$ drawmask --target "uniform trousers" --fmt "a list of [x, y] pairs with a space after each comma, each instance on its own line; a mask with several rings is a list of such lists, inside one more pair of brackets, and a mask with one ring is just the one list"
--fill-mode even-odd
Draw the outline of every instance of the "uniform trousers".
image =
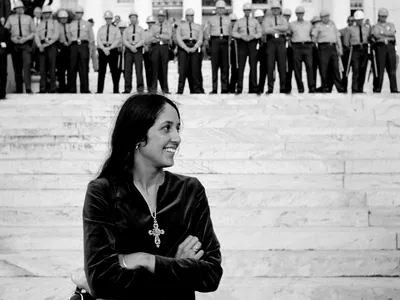
[[373, 88], [373, 92], [381, 92], [384, 76], [385, 68], [388, 74], [390, 86], [390, 92], [398, 92], [397, 86], [396, 75], [396, 55], [395, 46], [391, 43], [386, 44], [382, 43], [376, 43], [374, 46], [376, 56], [377, 72], [377, 76], [374, 81]]
[[292, 78], [294, 69], [293, 54], [293, 50], [292, 46], [288, 46], [290, 47], [287, 47], [287, 52], [286, 69], [285, 88], [285, 92], [288, 93], [290, 93], [292, 89]]
[[229, 79], [228, 89], [230, 93], [235, 93], [236, 91], [238, 76], [238, 64], [239, 66], [238, 59], [238, 48], [237, 41], [236, 39], [232, 39], [230, 43], [230, 47], [229, 52], [230, 50], [230, 81]]
[[307, 76], [307, 80], [309, 92], [315, 92], [316, 86], [315, 79], [313, 73], [313, 51], [312, 42], [307, 43], [292, 43], [292, 55], [293, 67], [298, 90], [299, 94], [304, 92], [304, 86], [302, 78], [302, 63], [304, 62], [306, 69]]
[[59, 86], [59, 90], [57, 90], [61, 93], [66, 93], [68, 90], [68, 81], [66, 80], [66, 76], [68, 79], [68, 71], [70, 63], [70, 46], [60, 45], [59, 47], [59, 51], [57, 57], [57, 78]]
[[151, 57], [152, 69], [151, 92], [157, 92], [157, 81], [160, 76], [160, 82], [161, 88], [164, 93], [169, 93], [168, 80], [168, 71], [169, 51], [169, 47], [167, 44], [153, 43], [152, 46]]
[[110, 50], [110, 54], [108, 56], [100, 49], [98, 49], [98, 53], [99, 63], [98, 70], [97, 93], [103, 93], [104, 87], [104, 83], [106, 74], [107, 66], [108, 64], [110, 69], [113, 83], [113, 93], [119, 93], [118, 67], [118, 49], [114, 48], [114, 49]]
[[[348, 87], [348, 78], [346, 73], [348, 64], [350, 59], [350, 64], [352, 67], [352, 58], [350, 58], [350, 49], [348, 48], [343, 50], [342, 60], [343, 66], [342, 81], [343, 88], [347, 91]], [[352, 57], [354, 54], [353, 52]], [[354, 73], [354, 70], [353, 71]]]
[[137, 92], [144, 92], [143, 65], [143, 47], [139, 47], [135, 53], [128, 49], [125, 50], [125, 87], [124, 92], [128, 92], [130, 93], [132, 89], [132, 85], [133, 65], [135, 65], [136, 84], [136, 88]]
[[[52, 45], [45, 47], [43, 52], [39, 52], [39, 58], [40, 64], [39, 62], [40, 72], [40, 92], [46, 92], [55, 93], [57, 88], [56, 83], [56, 72], [57, 50], [57, 46], [54, 42]], [[48, 86], [47, 78], [51, 79], [50, 80], [50, 85]]]
[[330, 82], [333, 82], [337, 89], [339, 93], [346, 92], [342, 84], [339, 68], [339, 56], [336, 48], [336, 44], [324, 43], [319, 43], [318, 46], [319, 66], [322, 85], [322, 92], [330, 92]]
[[285, 38], [272, 38], [267, 41], [266, 52], [267, 57], [268, 79], [268, 92], [271, 93], [273, 92], [274, 82], [274, 78], [275, 62], [277, 62], [280, 82], [280, 92], [285, 92], [286, 76], [286, 59], [287, 53], [286, 42]]
[[[191, 84], [190, 92], [195, 94], [202, 93], [201, 77], [200, 60], [200, 54], [198, 50], [192, 53], [187, 52], [183, 49], [179, 47], [178, 54], [178, 58], [180, 65], [179, 70], [178, 89], [178, 93], [183, 93], [186, 79], [188, 79], [190, 86]], [[196, 42], [194, 41], [184, 41], [185, 44], [190, 48], [194, 46]]]
[[68, 80], [70, 87], [70, 93], [77, 93], [77, 84], [76, 82], [77, 78], [77, 74], [79, 71], [80, 85], [80, 93], [90, 93], [89, 88], [89, 81], [88, 77], [89, 69], [89, 62], [90, 54], [89, 43], [86, 41], [82, 41], [80, 45], [75, 42], [72, 42], [70, 47], [70, 66], [68, 74], [69, 74], [69, 80]]
[[248, 56], [249, 58], [250, 71], [249, 76], [249, 93], [258, 93], [257, 74], [257, 48], [258, 40], [254, 39], [248, 42], [241, 39], [237, 39], [238, 47], [238, 55], [239, 65], [238, 74], [237, 89], [237, 93], [241, 93], [243, 89], [243, 85], [244, 71], [247, 59]]
[[228, 45], [229, 41], [228, 42], [228, 37], [211, 37], [210, 42], [211, 59], [212, 73], [212, 92], [218, 92], [218, 71], [220, 68], [221, 76], [221, 93], [229, 93], [228, 87], [229, 69], [229, 57], [228, 53], [229, 49]]
[[352, 93], [362, 93], [363, 91], [365, 81], [368, 59], [368, 46], [366, 45], [363, 47], [357, 47], [353, 46], [353, 51], [351, 59], [352, 75]]
[[144, 52], [143, 55], [144, 66], [145, 72], [147, 89], [149, 90], [151, 88], [152, 76], [152, 72], [151, 55], [151, 49], [148, 49], [150, 50]]
[[6, 50], [0, 49], [0, 99], [4, 99], [6, 95], [7, 77], [7, 52]]
[[25, 84], [25, 88], [27, 92], [31, 92], [31, 69], [30, 71], [31, 63], [31, 57], [32, 41], [28, 41], [23, 44], [14, 44], [12, 51], [12, 58], [14, 69], [15, 74], [16, 90], [17, 93], [23, 93], [23, 83]]

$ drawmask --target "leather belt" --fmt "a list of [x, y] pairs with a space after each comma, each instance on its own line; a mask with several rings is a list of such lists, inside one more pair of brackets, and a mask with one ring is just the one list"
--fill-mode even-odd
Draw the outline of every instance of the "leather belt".
[[318, 43], [318, 46], [326, 46], [324, 45], [336, 46], [336, 43], [326, 42], [321, 42], [323, 43]]
[[75, 45], [88, 44], [89, 42], [85, 40], [81, 41], [83, 40], [76, 40], [78, 41], [73, 41], [72, 40], [71, 45]]
[[267, 40], [276, 39], [281, 38], [286, 39], [286, 35], [275, 33], [277, 34], [267, 34], [266, 36]]
[[308, 42], [293, 42], [290, 44], [295, 45], [311, 45], [314, 43], [310, 41], [306, 41]]
[[230, 38], [229, 37], [228, 35], [222, 35], [218, 36], [212, 36], [211, 35], [210, 40], [218, 39], [222, 39], [226, 40]]
[[395, 41], [391, 40], [387, 40], [389, 41], [379, 41], [374, 44], [383, 45], [391, 44], [394, 45], [396, 44]]
[[352, 45], [353, 49], [357, 49], [368, 48], [368, 44], [359, 44], [355, 45]]

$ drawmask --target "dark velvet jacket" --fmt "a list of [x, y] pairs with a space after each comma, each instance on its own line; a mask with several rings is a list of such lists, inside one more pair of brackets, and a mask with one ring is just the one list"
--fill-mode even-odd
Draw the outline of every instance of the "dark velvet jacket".
[[[164, 183], [159, 187], [157, 198], [157, 220], [160, 229], [166, 230], [160, 237], [161, 241], [160, 249], [156, 247], [153, 236], [149, 235], [149, 230], [153, 230], [153, 220], [146, 202], [131, 180], [126, 179], [122, 180], [99, 178], [90, 182], [88, 186], [83, 211], [84, 239], [84, 259], [86, 276], [94, 297], [104, 299], [188, 300], [195, 299], [195, 291], [210, 292], [217, 290], [222, 274], [220, 244], [214, 232], [207, 198], [203, 185], [195, 178], [174, 174], [166, 171]], [[117, 254], [128, 254], [137, 252], [144, 252], [156, 255], [155, 273], [153, 274], [144, 269], [131, 270], [120, 267]], [[197, 236], [202, 244], [202, 249], [205, 253], [200, 260], [174, 258], [178, 247], [189, 235]]]

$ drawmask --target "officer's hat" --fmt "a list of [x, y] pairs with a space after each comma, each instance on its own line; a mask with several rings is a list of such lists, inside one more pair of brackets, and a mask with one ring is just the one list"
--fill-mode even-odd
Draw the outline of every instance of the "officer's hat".
[[295, 10], [295, 12], [296, 14], [301, 13], [305, 13], [305, 8], [302, 6], [298, 6]]
[[287, 16], [291, 16], [292, 12], [290, 9], [287, 8], [283, 10], [282, 15]]
[[248, 10], [252, 10], [252, 6], [251, 3], [245, 3], [243, 6], [243, 11]]
[[223, 1], [217, 1], [216, 4], [216, 8], [226, 8], [226, 3]]
[[330, 14], [329, 10], [325, 9], [322, 9], [320, 13], [320, 17], [329, 16]]
[[193, 9], [192, 8], [188, 8], [185, 13], [186, 16], [190, 15], [188, 16], [193, 16], [195, 13]]
[[131, 10], [128, 16], [129, 18], [133, 15], [136, 15], [134, 16], [138, 17], [138, 14], [136, 10]]
[[271, 9], [276, 8], [281, 8], [281, 6], [279, 0], [272, 0], [270, 5]]
[[42, 14], [47, 13], [52, 13], [52, 9], [49, 5], [45, 5], [47, 6], [44, 6], [42, 10]]
[[166, 13], [164, 9], [161, 9], [159, 10], [157, 15], [160, 16], [161, 15], [162, 16], [166, 16]]
[[388, 10], [385, 8], [380, 8], [378, 11], [378, 16], [388, 16], [389, 14]]
[[231, 13], [229, 16], [230, 20], [232, 21], [236, 21], [237, 19], [237, 15], [235, 13]]
[[20, 8], [24, 8], [24, 6], [22, 1], [15, 1], [14, 8], [15, 9]]
[[82, 6], [78, 5], [75, 10], [75, 13], [84, 13], [84, 10]]
[[255, 10], [254, 15], [254, 17], [257, 17], [255, 18], [260, 17], [264, 17], [264, 14], [262, 10], [260, 9], [256, 9], [258, 10]]
[[113, 13], [110, 11], [106, 11], [104, 14], [104, 19], [113, 19]]
[[151, 23], [155, 23], [155, 20], [153, 16], [149, 16], [148, 18], [147, 16], [146, 22], [147, 24]]
[[313, 17], [311, 21], [312, 24], [314, 24], [321, 21], [321, 19], [319, 15], [317, 15]]
[[69, 16], [67, 11], [65, 10], [60, 10], [58, 13], [58, 18], [68, 18]]
[[118, 28], [124, 28], [128, 27], [126, 22], [124, 21], [120, 21], [118, 24]]
[[354, 14], [354, 19], [356, 20], [360, 20], [364, 19], [364, 14], [361, 10], [357, 10]]

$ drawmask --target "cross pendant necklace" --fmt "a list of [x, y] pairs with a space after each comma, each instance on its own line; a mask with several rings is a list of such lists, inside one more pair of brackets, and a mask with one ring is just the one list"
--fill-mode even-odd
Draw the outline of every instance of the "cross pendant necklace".
[[148, 231], [149, 235], [155, 236], [154, 237], [154, 241], [157, 248], [159, 248], [161, 243], [160, 236], [161, 235], [165, 233], [166, 232], [162, 229], [160, 229], [156, 218], [156, 212], [152, 213], [151, 214], [151, 215], [153, 219], [153, 229]]

